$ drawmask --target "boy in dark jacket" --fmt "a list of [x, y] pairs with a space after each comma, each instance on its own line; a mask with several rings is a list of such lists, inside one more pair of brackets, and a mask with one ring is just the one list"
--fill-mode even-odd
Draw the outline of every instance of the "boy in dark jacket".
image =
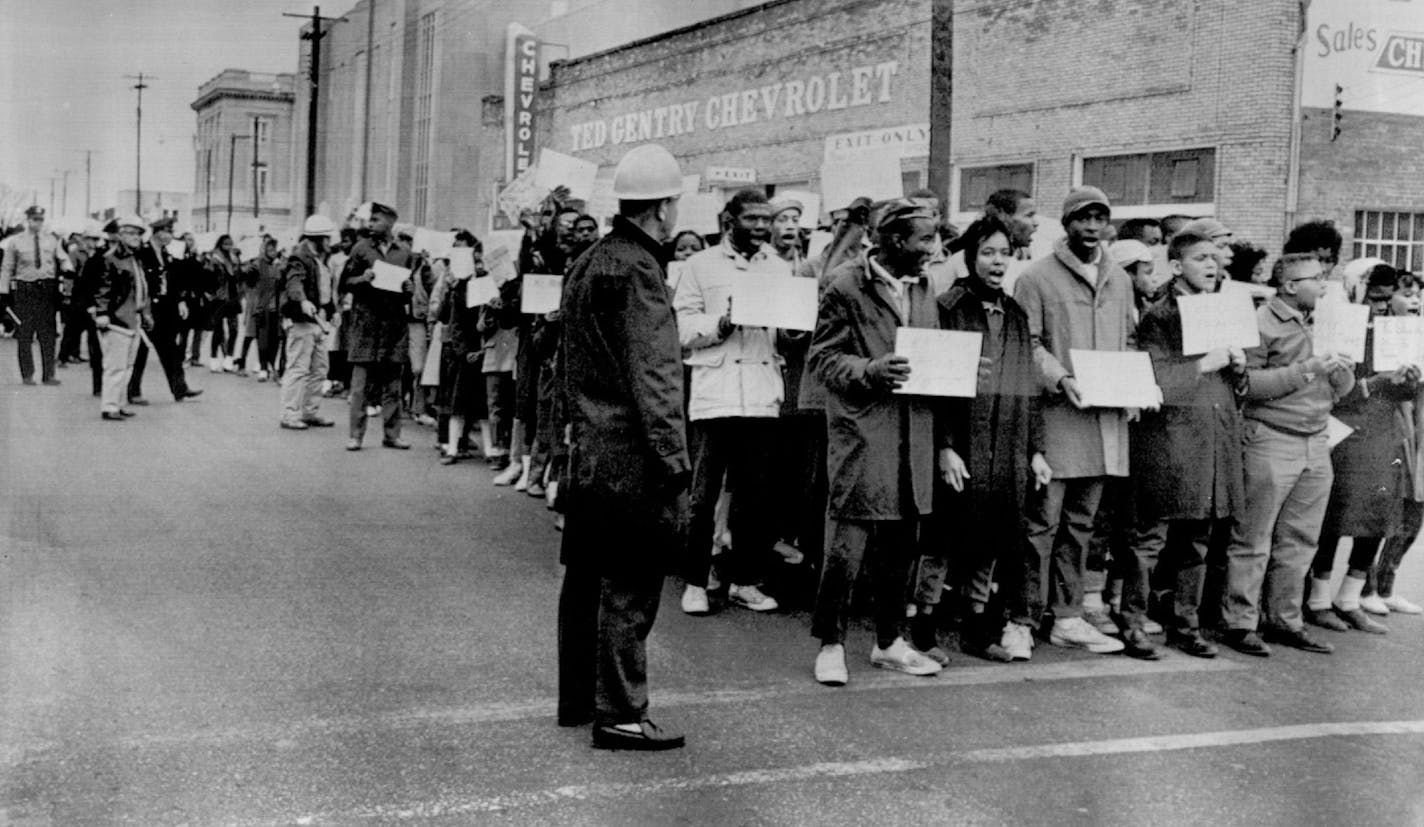
[[1218, 649], [1199, 634], [1198, 610], [1202, 597], [1208, 547], [1214, 529], [1238, 518], [1245, 509], [1239, 395], [1245, 391], [1245, 352], [1239, 347], [1219, 348], [1200, 356], [1184, 356], [1179, 297], [1216, 292], [1218, 273], [1215, 242], [1205, 236], [1183, 232], [1171, 240], [1167, 256], [1173, 277], [1167, 297], [1147, 311], [1137, 329], [1138, 346], [1149, 353], [1164, 400], [1161, 410], [1144, 413], [1133, 433], [1133, 470], [1136, 487], [1136, 522], [1130, 552], [1120, 563], [1124, 578], [1120, 619], [1127, 655], [1148, 659], [1161, 657], [1155, 645], [1144, 632], [1152, 572], [1159, 561], [1171, 571], [1163, 572], [1174, 585], [1174, 604], [1167, 631], [1169, 644], [1197, 657], [1215, 657]]

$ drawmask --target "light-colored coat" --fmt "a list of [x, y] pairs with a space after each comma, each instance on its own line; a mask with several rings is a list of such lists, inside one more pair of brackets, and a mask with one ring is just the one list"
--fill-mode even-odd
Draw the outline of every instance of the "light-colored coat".
[[690, 421], [730, 417], [777, 417], [785, 394], [775, 328], [736, 327], [726, 339], [719, 337], [718, 322], [727, 313], [735, 279], [792, 275], [789, 265], [768, 244], [749, 259], [737, 252], [727, 240], [688, 258], [674, 298], [680, 342], [684, 350], [684, 363], [692, 368], [689, 410]]
[[1036, 364], [1047, 395], [1043, 408], [1045, 431], [1044, 454], [1057, 479], [1129, 475], [1129, 431], [1125, 411], [1118, 409], [1076, 409], [1059, 389], [1060, 381], [1073, 373], [1069, 349], [1121, 351], [1130, 349], [1134, 324], [1133, 289], [1128, 275], [1105, 255], [1099, 254], [1100, 276], [1094, 281], [1089, 270], [1070, 250], [1065, 239], [1060, 239], [1051, 254], [1035, 261], [1023, 272], [1016, 286], [1014, 298], [1027, 314]]

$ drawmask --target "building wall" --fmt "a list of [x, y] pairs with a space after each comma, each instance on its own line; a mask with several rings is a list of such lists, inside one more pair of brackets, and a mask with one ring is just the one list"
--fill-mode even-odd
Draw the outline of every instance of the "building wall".
[[[1064, 194], [1077, 182], [1081, 157], [1208, 147], [1216, 147], [1216, 214], [1243, 237], [1271, 243], [1283, 236], [1295, 63], [1292, 48], [1301, 23], [1296, 0], [1261, 0], [1248, 4], [1222, 0], [1124, 0], [1090, 3], [1067, 0], [988, 3], [954, 0], [953, 117], [949, 124], [937, 119], [935, 129], [950, 129], [950, 158], [959, 167], [1030, 161], [1037, 165], [1033, 192], [1044, 214], [1055, 215]], [[960, 213], [976, 211], [982, 204], [960, 204]]]
[[[755, 169], [757, 183], [818, 188], [829, 135], [929, 123], [931, 0], [778, 0], [662, 37], [553, 66], [547, 104], [540, 122], [546, 146], [599, 164], [606, 180], [621, 156], [638, 143], [657, 141], [678, 157], [685, 174], [704, 173], [710, 166]], [[911, 175], [921, 174], [928, 158], [924, 149], [904, 162]], [[684, 108], [680, 130], [671, 110]], [[852, 71], [860, 66], [862, 86], [857, 89]], [[735, 107], [735, 123], [727, 126], [727, 109]], [[639, 131], [635, 140], [626, 138], [629, 128]], [[652, 134], [641, 132], [647, 122]]]
[[[228, 226], [229, 195], [232, 203], [232, 231], [253, 234], [259, 226], [271, 230], [285, 230], [293, 220], [292, 88], [294, 80], [291, 75], [267, 75], [228, 69], [201, 87], [194, 106], [198, 126], [195, 147], [195, 183], [192, 199], [193, 228], [199, 231], [226, 231]], [[253, 117], [261, 117], [268, 123], [265, 139], [257, 149], [257, 159], [267, 170], [266, 191], [258, 196], [259, 216], [253, 217]], [[229, 188], [229, 168], [233, 172]], [[231, 135], [240, 136], [234, 144]]]

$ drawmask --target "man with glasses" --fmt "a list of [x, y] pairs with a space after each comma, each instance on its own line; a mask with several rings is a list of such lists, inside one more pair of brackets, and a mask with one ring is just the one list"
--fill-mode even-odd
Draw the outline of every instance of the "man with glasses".
[[1261, 346], [1247, 350], [1247, 387], [1244, 410], [1246, 510], [1233, 528], [1227, 552], [1227, 581], [1221, 609], [1226, 643], [1244, 654], [1269, 656], [1265, 640], [1311, 652], [1330, 653], [1333, 647], [1310, 636], [1304, 626], [1302, 607], [1305, 575], [1314, 556], [1333, 478], [1326, 428], [1332, 408], [1354, 385], [1353, 363], [1343, 354], [1314, 355], [1311, 314], [1324, 290], [1324, 269], [1314, 253], [1288, 253], [1282, 257], [1276, 296], [1258, 310]]

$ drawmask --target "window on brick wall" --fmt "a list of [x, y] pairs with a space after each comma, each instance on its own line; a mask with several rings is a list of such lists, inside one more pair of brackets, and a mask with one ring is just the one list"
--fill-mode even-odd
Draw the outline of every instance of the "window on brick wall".
[[1132, 206], [1210, 203], [1214, 201], [1215, 153], [1213, 147], [1165, 152], [1120, 155], [1083, 159], [1083, 184], [1101, 188], [1115, 206]]
[[[964, 168], [960, 170], [959, 210], [966, 212], [979, 211], [992, 193], [1002, 189], [1017, 189], [1032, 195], [1034, 191], [1034, 165], [1030, 163], [986, 167]], [[908, 179], [904, 184], [910, 191]]]
[[1377, 257], [1394, 266], [1414, 272], [1424, 271], [1424, 212], [1402, 212], [1378, 210], [1360, 210], [1355, 212], [1353, 242], [1353, 258]]

